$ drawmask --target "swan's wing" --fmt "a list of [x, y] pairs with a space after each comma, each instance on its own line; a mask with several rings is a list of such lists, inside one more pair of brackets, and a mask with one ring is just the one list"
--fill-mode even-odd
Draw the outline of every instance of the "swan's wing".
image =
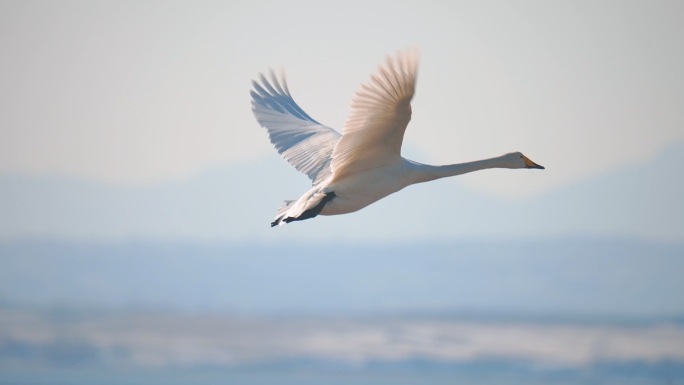
[[284, 77], [282, 75], [282, 85], [271, 71], [271, 83], [261, 74], [260, 78], [261, 84], [255, 81], [253, 83], [254, 88], [251, 92], [253, 113], [260, 124], [267, 129], [270, 140], [280, 154], [299, 171], [307, 175], [312, 181], [314, 185], [326, 180], [332, 175], [330, 166], [333, 149], [341, 136], [338, 132], [317, 122], [302, 110], [296, 103], [291, 96]]
[[343, 135], [333, 151], [331, 169], [336, 178], [362, 170], [384, 165], [401, 156], [401, 147], [405, 130], [411, 117], [411, 109], [410, 102], [414, 94], [418, 59], [418, 55], [416, 51], [399, 52], [395, 58], [388, 57], [386, 62], [356, 94], [351, 103], [351, 111], [344, 128]]

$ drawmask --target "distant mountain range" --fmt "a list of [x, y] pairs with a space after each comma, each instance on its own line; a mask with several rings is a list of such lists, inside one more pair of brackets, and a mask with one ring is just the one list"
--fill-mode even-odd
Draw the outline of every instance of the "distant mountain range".
[[371, 241], [503, 237], [537, 237], [570, 235], [609, 236], [634, 236], [659, 240], [684, 241], [684, 145], [674, 145], [647, 163], [623, 167], [527, 200], [513, 200], [476, 192], [464, 186], [455, 178], [410, 187], [352, 215], [319, 218], [274, 229], [269, 224], [283, 198], [298, 198], [308, 186], [308, 180], [279, 159], [208, 171], [185, 181], [163, 183], [146, 187], [130, 187], [104, 184], [57, 176], [0, 176], [0, 239], [45, 238], [93, 240], [132, 239], [189, 239], [323, 242], [330, 239]]
[[393, 245], [332, 243], [327, 249], [302, 243], [258, 244], [157, 242], [71, 243], [48, 241], [19, 241], [0, 243], [0, 303], [54, 307], [166, 309], [255, 314], [379, 314], [397, 312], [447, 314], [451, 312], [504, 315], [551, 315], [589, 317], [679, 317], [684, 315], [683, 291], [684, 245], [614, 239], [602, 240], [569, 238], [538, 241], [507, 241], [503, 240], [407, 243]]

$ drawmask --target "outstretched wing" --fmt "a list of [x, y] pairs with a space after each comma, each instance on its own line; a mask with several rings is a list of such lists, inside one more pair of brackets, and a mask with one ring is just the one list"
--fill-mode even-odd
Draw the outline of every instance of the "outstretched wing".
[[401, 147], [406, 127], [411, 117], [411, 109], [410, 102], [414, 94], [417, 70], [418, 56], [416, 51], [399, 52], [395, 58], [388, 57], [386, 62], [356, 94], [352, 101], [350, 114], [345, 124], [343, 134], [333, 151], [331, 169], [336, 179], [355, 172], [384, 165], [401, 156]]
[[326, 180], [332, 175], [330, 165], [334, 148], [341, 136], [338, 132], [317, 122], [302, 110], [291, 97], [284, 75], [281, 84], [271, 71], [271, 83], [261, 74], [260, 83], [253, 81], [254, 88], [251, 92], [253, 113], [260, 125], [266, 128], [271, 142], [282, 156], [299, 171], [307, 175], [314, 185]]

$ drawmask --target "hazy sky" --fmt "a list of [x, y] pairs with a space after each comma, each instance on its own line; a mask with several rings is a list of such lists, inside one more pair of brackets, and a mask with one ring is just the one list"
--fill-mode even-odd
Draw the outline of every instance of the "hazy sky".
[[414, 113], [404, 143], [405, 156], [424, 162], [447, 163], [466, 161], [518, 150], [548, 168], [544, 173], [503, 171], [469, 175], [462, 179], [472, 186], [504, 194], [541, 192], [618, 166], [647, 160], [672, 142], [684, 141], [684, 22], [684, 1], [515, 1], [420, 1], [366, 1], [324, 2], [317, 1], [143, 2], [134, 1], [84, 2], [0, 1], [0, 173], [65, 174], [112, 183], [143, 184], [187, 177], [205, 169], [277, 156], [252, 115], [249, 96], [250, 80], [270, 67], [286, 69], [291, 92], [303, 109], [320, 122], [341, 130], [352, 94], [387, 55], [414, 45], [422, 50]]

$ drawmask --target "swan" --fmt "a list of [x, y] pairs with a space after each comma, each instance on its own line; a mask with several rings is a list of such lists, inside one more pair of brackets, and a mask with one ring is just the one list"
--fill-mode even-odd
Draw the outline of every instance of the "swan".
[[521, 153], [515, 152], [493, 158], [458, 164], [436, 166], [423, 164], [401, 157], [401, 147], [405, 131], [412, 114], [410, 102], [414, 96], [419, 54], [414, 50], [406, 50], [386, 59], [386, 63], [360, 88], [352, 99], [350, 112], [342, 134], [316, 121], [300, 108], [291, 96], [283, 73], [280, 81], [271, 70], [270, 81], [261, 73], [260, 82], [252, 81], [252, 109], [258, 123], [267, 130], [270, 140], [280, 154], [293, 166], [312, 180], [312, 187], [297, 200], [287, 200], [278, 210], [271, 227], [308, 219], [321, 215], [337, 215], [355, 212], [410, 185], [492, 168], [523, 169], [545, 169]]

